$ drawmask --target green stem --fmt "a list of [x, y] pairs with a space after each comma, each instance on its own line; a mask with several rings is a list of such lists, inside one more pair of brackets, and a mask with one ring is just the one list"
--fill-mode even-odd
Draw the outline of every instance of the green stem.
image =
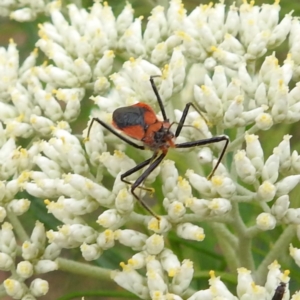
[[8, 214], [7, 216], [9, 220], [13, 227], [14, 231], [19, 239], [23, 242], [25, 241], [29, 241], [30, 239], [24, 228], [21, 223], [18, 217], [13, 213], [8, 210]]
[[58, 264], [59, 270], [64, 271], [71, 273], [95, 278], [100, 279], [110, 279], [111, 270], [93, 266], [88, 265], [88, 264], [76, 262], [62, 258], [58, 258], [57, 257], [56, 262]]
[[237, 255], [238, 255], [240, 263], [240, 266], [242, 266], [250, 270], [254, 270], [255, 265], [254, 262], [251, 250], [251, 240], [247, 235], [247, 228], [241, 218], [239, 211], [238, 204], [236, 203], [232, 203], [232, 210], [234, 221], [234, 227], [237, 231], [239, 242]]
[[281, 252], [286, 250], [286, 248], [288, 248], [291, 241], [295, 235], [296, 233], [296, 229], [295, 225], [289, 225], [283, 232], [279, 238], [277, 240], [267, 255], [257, 269], [254, 275], [255, 278], [258, 284], [262, 284], [265, 280], [268, 272], [268, 267], [273, 261], [277, 259]]
[[214, 232], [217, 237], [219, 246], [221, 247], [223, 255], [224, 255], [227, 265], [227, 266], [230, 270], [231, 274], [235, 272], [239, 265], [239, 263], [237, 259], [236, 252], [237, 241], [223, 224], [217, 223], [211, 223], [211, 227], [213, 228]]

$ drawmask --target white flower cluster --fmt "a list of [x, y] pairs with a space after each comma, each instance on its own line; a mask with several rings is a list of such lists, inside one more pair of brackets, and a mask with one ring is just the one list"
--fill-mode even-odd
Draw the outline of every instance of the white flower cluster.
[[47, 6], [47, 4], [51, 2], [51, 0], [20, 0], [22, 1], [14, 0], [4, 0], [0, 2], [0, 15], [4, 17], [9, 16], [10, 18], [15, 20], [19, 22], [23, 22], [32, 21], [36, 19], [39, 14], [45, 13], [48, 11]]
[[[109, 4], [96, 1], [89, 11], [72, 4], [67, 7], [68, 15], [63, 14], [60, 2], [27, 1], [28, 7], [13, 12], [8, 0], [0, 5], [3, 13], [19, 21], [32, 20], [41, 10], [49, 13], [51, 20], [39, 26], [39, 39], [36, 45], [49, 60], [41, 65], [37, 64], [38, 50], [34, 50], [20, 66], [17, 48], [12, 39], [7, 49], [0, 48], [0, 220], [2, 227], [0, 234], [0, 270], [8, 271], [12, 274], [0, 287], [0, 296], [6, 294], [15, 299], [35, 299], [48, 293], [48, 282], [38, 277], [27, 286], [25, 279], [61, 268], [59, 258], [62, 249], [79, 248], [85, 261], [96, 260], [106, 251], [120, 244], [136, 253], [121, 264], [122, 271], [110, 271], [111, 278], [124, 288], [144, 299], [194, 299], [207, 300], [262, 299], [271, 300], [277, 288], [285, 288], [283, 300], [290, 299], [288, 270], [281, 272], [279, 264], [275, 260], [283, 249], [290, 250], [290, 255], [300, 267], [300, 250], [292, 246], [292, 239], [300, 239], [300, 208], [290, 204], [290, 192], [300, 183], [300, 155], [290, 147], [290, 135], [285, 135], [267, 159], [258, 135], [259, 130], [269, 131], [274, 124], [294, 123], [300, 120], [300, 21], [289, 14], [279, 21], [279, 4], [258, 6], [245, 2], [239, 7], [231, 6], [227, 13], [225, 3], [200, 5], [188, 14], [180, 0], [171, 0], [167, 11], [159, 6], [154, 8], [142, 31], [142, 17], [134, 19], [134, 11], [129, 3], [116, 18]], [[224, 147], [224, 142], [215, 143], [210, 147], [182, 149], [178, 160], [165, 159], [142, 183], [135, 191], [143, 202], [160, 175], [162, 199], [157, 201], [165, 213], [159, 221], [143, 211], [135, 213], [136, 200], [128, 185], [122, 181], [121, 176], [142, 161], [142, 157], [151, 158], [151, 151], [142, 151], [135, 161], [131, 152], [125, 153], [126, 145], [95, 121], [90, 129], [88, 124], [82, 135], [74, 133], [82, 109], [86, 109], [86, 95], [91, 94], [97, 108], [91, 115], [110, 125], [113, 111], [117, 108], [143, 102], [153, 107], [159, 118], [163, 116], [149, 79], [153, 74], [156, 86], [174, 130], [182, 118], [184, 105], [192, 101], [199, 112], [190, 108], [177, 143], [210, 139], [214, 136], [228, 134], [231, 140], [226, 152], [231, 152], [210, 176], [205, 177], [206, 170], [217, 165], [219, 155]], [[169, 233], [179, 239], [205, 243], [206, 234], [200, 224], [205, 221], [215, 233], [218, 246], [231, 272], [238, 270], [236, 293], [232, 293], [214, 272], [210, 272], [209, 289], [196, 291], [190, 287], [194, 274], [193, 262], [187, 258], [180, 261], [177, 248], [168, 243]], [[33, 198], [44, 203], [47, 211], [63, 224], [56, 229], [47, 231], [38, 220], [29, 238], [26, 234], [18, 217], [28, 212]], [[257, 268], [250, 243], [259, 235], [278, 226], [283, 225], [283, 231]], [[288, 40], [289, 50], [283, 63], [277, 59], [275, 49]], [[246, 222], [239, 208], [245, 205], [253, 207], [250, 221]], [[141, 172], [136, 172], [125, 178], [131, 182], [140, 178]], [[134, 222], [141, 226], [131, 230], [125, 227]], [[297, 291], [291, 299], [300, 299], [300, 295]], [[108, 177], [112, 183], [110, 188], [106, 185]], [[17, 247], [17, 238], [21, 240], [22, 246]], [[185, 169], [178, 171], [175, 163]], [[125, 62], [120, 67], [120, 58]]]

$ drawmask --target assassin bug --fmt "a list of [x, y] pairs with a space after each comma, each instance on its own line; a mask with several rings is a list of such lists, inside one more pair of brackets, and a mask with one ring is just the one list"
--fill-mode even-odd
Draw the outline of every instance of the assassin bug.
[[[121, 175], [121, 180], [131, 186], [131, 192], [140, 204], [152, 215], [158, 220], [160, 219], [139, 197], [134, 191], [138, 187], [148, 191], [152, 191], [152, 189], [140, 186], [153, 170], [160, 164], [167, 154], [169, 148], [188, 148], [216, 143], [225, 140], [225, 144], [218, 160], [208, 178], [211, 178], [221, 161], [224, 155], [230, 139], [226, 136], [218, 136], [210, 138], [176, 144], [175, 140], [179, 135], [182, 129], [189, 110], [191, 106], [201, 115], [197, 107], [191, 102], [187, 103], [177, 127], [175, 133], [170, 130], [172, 125], [177, 123], [170, 123], [165, 111], [164, 107], [153, 78], [158, 76], [150, 76], [150, 83], [155, 94], [163, 117], [163, 121], [158, 120], [156, 114], [150, 106], [142, 102], [139, 102], [133, 105], [116, 109], [113, 113], [112, 118], [112, 126], [127, 135], [129, 137], [141, 141], [143, 145], [137, 144], [118, 132], [114, 129], [98, 118], [93, 118], [89, 127], [87, 136], [89, 137], [91, 128], [94, 122], [98, 123], [122, 140], [135, 148], [142, 150], [149, 149], [154, 152], [152, 156]], [[133, 183], [125, 179], [127, 177], [148, 165], [148, 167]]]
[[286, 283], [282, 282], [280, 282], [279, 286], [276, 288], [275, 293], [272, 299], [273, 300], [282, 300], [285, 292], [286, 287]]

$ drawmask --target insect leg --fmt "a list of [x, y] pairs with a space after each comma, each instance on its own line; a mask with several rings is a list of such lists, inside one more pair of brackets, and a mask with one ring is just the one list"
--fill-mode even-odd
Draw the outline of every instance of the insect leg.
[[108, 130], [116, 136], [125, 142], [134, 147], [138, 149], [144, 150], [146, 148], [142, 145], [139, 145], [135, 143], [129, 139], [125, 137], [116, 131], [104, 122], [98, 118], [93, 118], [89, 126], [88, 131], [87, 137], [89, 138], [90, 133], [93, 123], [96, 122], [98, 123]]
[[[144, 181], [155, 168], [159, 165], [166, 155], [165, 153], [162, 153], [159, 157], [155, 159], [145, 171], [135, 182], [131, 184], [131, 192], [133, 195], [142, 206], [153, 216], [158, 220], [160, 220], [160, 217], [153, 212], [139, 197], [135, 192], [134, 192], [136, 188], [138, 188], [140, 184]], [[125, 173], [121, 175], [121, 180], [125, 182], [123, 178], [133, 173], [135, 171], [130, 170]], [[138, 165], [138, 166], [142, 165], [144, 163], [144, 166], [147, 165], [146, 162], [150, 163], [153, 159], [153, 157]]]
[[187, 116], [190, 106], [194, 106], [193, 107], [200, 115], [203, 119], [207, 122], [207, 121], [203, 115], [202, 114], [200, 110], [191, 102], [187, 103], [183, 111], [181, 118], [179, 122], [175, 133], [175, 137], [178, 137], [184, 125], [185, 120]]
[[153, 78], [158, 77], [160, 77], [160, 75], [154, 75], [150, 76], [150, 82], [153, 90], [156, 96], [160, 109], [161, 110], [164, 121], [168, 120], [163, 104], [163, 103], [159, 94], [157, 88], [153, 79]]
[[225, 141], [225, 144], [219, 157], [217, 162], [215, 166], [211, 172], [208, 177], [208, 179], [211, 179], [219, 165], [226, 151], [227, 147], [229, 143], [229, 139], [228, 137], [224, 135], [225, 136], [218, 136], [206, 139], [194, 141], [187, 142], [179, 144], [175, 144], [175, 147], [178, 148], [189, 148], [193, 147], [206, 145], [216, 143], [221, 141]]
[[[131, 182], [123, 178], [127, 177], [143, 168], [144, 167], [152, 162], [157, 156], [156, 152], [152, 157], [137, 165], [131, 169], [127, 171], [121, 175], [121, 180], [126, 183], [132, 186], [134, 183]], [[138, 188], [145, 190], [149, 192], [153, 192], [153, 190], [152, 188], [142, 187], [139, 186]]]

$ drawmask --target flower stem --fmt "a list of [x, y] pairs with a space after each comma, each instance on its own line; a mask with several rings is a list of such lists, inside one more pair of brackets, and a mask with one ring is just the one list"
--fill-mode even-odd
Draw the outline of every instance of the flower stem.
[[111, 270], [98, 267], [92, 266], [82, 263], [76, 262], [62, 258], [58, 258], [57, 257], [56, 262], [58, 264], [59, 270], [81, 275], [95, 278], [100, 279], [109, 279], [110, 277]]
[[265, 280], [268, 272], [268, 265], [270, 265], [274, 260], [278, 259], [279, 256], [281, 252], [288, 248], [290, 243], [292, 239], [295, 235], [296, 233], [296, 229], [295, 225], [289, 225], [283, 232], [281, 235], [277, 240], [265, 258], [259, 266], [256, 271], [254, 276], [258, 283], [258, 284], [262, 284]]

